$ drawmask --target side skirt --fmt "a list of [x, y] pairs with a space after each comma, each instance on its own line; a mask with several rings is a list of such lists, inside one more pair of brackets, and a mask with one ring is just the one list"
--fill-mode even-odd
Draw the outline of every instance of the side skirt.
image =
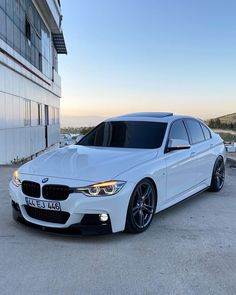
[[210, 186], [207, 186], [207, 187], [187, 197], [169, 206], [162, 208], [161, 208], [155, 212], [157, 213], [161, 212], [170, 208], [172, 208], [176, 206], [182, 204], [180, 203], [184, 203], [184, 202], [189, 200], [190, 199], [195, 197], [208, 190]]

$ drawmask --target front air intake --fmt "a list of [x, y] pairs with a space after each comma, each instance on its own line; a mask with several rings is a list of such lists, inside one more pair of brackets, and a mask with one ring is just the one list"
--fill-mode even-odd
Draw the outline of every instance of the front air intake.
[[25, 206], [25, 209], [27, 213], [31, 218], [36, 219], [42, 221], [53, 223], [61, 224], [65, 224], [69, 218], [70, 216], [71, 215], [67, 212], [59, 211], [54, 211], [42, 209], [40, 209], [28, 206]]

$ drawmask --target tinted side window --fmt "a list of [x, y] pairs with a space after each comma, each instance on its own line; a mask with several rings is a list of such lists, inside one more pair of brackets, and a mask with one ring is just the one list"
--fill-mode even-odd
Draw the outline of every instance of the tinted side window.
[[188, 143], [189, 141], [186, 129], [182, 120], [177, 120], [179, 121], [174, 122], [171, 128], [169, 136], [169, 139], [177, 139], [186, 140]]
[[191, 139], [193, 144], [201, 142], [205, 140], [205, 138], [201, 127], [199, 122], [198, 122], [194, 120], [186, 120], [187, 125], [190, 133]]
[[211, 136], [210, 132], [208, 128], [202, 124], [201, 125], [206, 141], [207, 140], [211, 138]]

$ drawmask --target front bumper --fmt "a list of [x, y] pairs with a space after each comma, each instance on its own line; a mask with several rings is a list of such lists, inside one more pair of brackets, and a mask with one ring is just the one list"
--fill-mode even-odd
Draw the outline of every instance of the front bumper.
[[[63, 223], [57, 222], [57, 223], [41, 220], [36, 218], [32, 218], [27, 210], [25, 197], [27, 196], [23, 194], [21, 187], [17, 187], [11, 182], [9, 186], [9, 191], [11, 198], [13, 210], [13, 215], [15, 219], [34, 226], [45, 229], [60, 232], [66, 231], [84, 234], [102, 234], [119, 232], [125, 229], [126, 216], [129, 200], [134, 187], [133, 183], [127, 183], [121, 191], [115, 195], [106, 197], [88, 197], [80, 193], [73, 193], [65, 200], [60, 202], [62, 212], [69, 213], [69, 218]], [[107, 222], [90, 222], [84, 223], [85, 217], [89, 220], [87, 217], [91, 217], [98, 216], [103, 213], [107, 214], [109, 218]], [[40, 183], [36, 176], [31, 178], [31, 180]], [[58, 183], [58, 180], [51, 179], [52, 183]], [[74, 186], [74, 183], [70, 183], [66, 185]], [[44, 200], [42, 196], [37, 200]]]
[[[18, 204], [13, 201], [12, 202], [12, 213], [14, 220], [18, 221], [26, 225], [28, 225], [41, 230], [51, 232], [62, 234], [71, 235], [98, 235], [111, 234], [112, 232], [110, 218], [105, 222], [99, 222], [99, 220], [96, 221], [98, 222], [89, 222], [89, 224], [85, 224], [87, 223], [82, 221], [82, 222], [70, 225], [68, 228], [56, 228], [39, 225], [38, 223], [32, 223], [26, 220], [23, 216], [21, 212]], [[98, 217], [99, 216], [94, 214], [94, 216], [90, 219], [94, 220], [95, 218], [94, 217]], [[88, 217], [88, 215], [87, 215], [82, 218]]]

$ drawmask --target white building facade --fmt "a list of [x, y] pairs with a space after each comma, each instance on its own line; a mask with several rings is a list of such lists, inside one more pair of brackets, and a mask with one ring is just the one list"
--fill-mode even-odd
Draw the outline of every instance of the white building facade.
[[0, 164], [8, 164], [12, 162], [16, 162], [34, 155], [48, 148], [55, 146], [59, 143], [60, 127], [60, 111], [61, 81], [58, 72], [58, 54], [65, 54], [67, 53], [61, 25], [62, 20], [60, 2], [59, 0], [0, 0]]

